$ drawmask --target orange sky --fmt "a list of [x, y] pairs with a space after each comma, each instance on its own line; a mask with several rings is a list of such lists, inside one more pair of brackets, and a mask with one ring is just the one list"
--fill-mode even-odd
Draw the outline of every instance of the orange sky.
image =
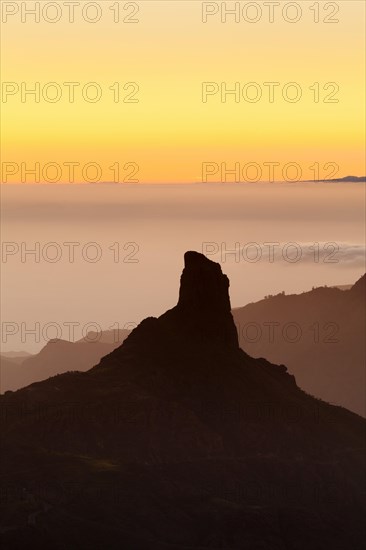
[[[222, 2], [208, 2], [206, 8], [198, 1], [145, 1], [133, 3], [120, 2], [120, 18], [136, 19], [135, 23], [112, 21], [117, 14], [110, 9], [117, 2], [99, 1], [101, 19], [93, 24], [83, 20], [80, 9], [89, 3], [80, 1], [71, 24], [64, 2], [58, 2], [60, 20], [53, 24], [44, 19], [56, 17], [57, 12], [40, 13], [40, 22], [22, 12], [25, 4], [30, 10], [36, 2], [2, 2], [2, 182], [70, 181], [70, 163], [75, 163], [74, 181], [122, 181], [127, 178], [143, 182], [202, 182], [202, 163], [209, 163], [232, 170], [238, 162], [241, 177], [268, 179], [268, 163], [276, 163], [275, 179], [282, 180], [284, 174], [295, 178], [297, 173], [285, 169], [289, 162], [300, 165], [302, 179], [313, 179], [315, 172], [310, 167], [319, 162], [319, 178], [364, 174], [364, 28], [365, 6], [363, 1], [319, 2], [319, 23], [314, 22], [313, 2], [301, 1], [301, 17], [295, 24], [285, 20], [282, 11], [288, 2], [281, 2], [270, 24], [268, 9], [262, 1], [254, 3], [262, 10], [259, 22], [250, 23], [241, 17], [237, 23], [232, 15], [223, 24], [220, 12], [208, 16], [204, 24], [202, 10], [218, 10]], [[223, 180], [225, 170], [219, 168], [207, 181]], [[25, 90], [38, 87], [40, 91], [39, 102]], [[76, 82], [74, 103], [69, 101], [70, 82]], [[204, 88], [213, 93], [202, 100], [203, 82], [212, 83]], [[273, 103], [269, 99], [269, 82], [275, 82]], [[222, 96], [225, 86], [229, 90], [236, 87], [237, 95]], [[38, 163], [40, 176], [25, 173]], [[297, 15], [291, 10], [284, 13], [289, 20]], [[247, 18], [255, 18], [255, 11], [246, 11]], [[102, 94], [98, 102], [92, 102], [97, 91]], [[246, 170], [249, 163], [255, 163], [255, 171]], [[256, 103], [251, 101], [256, 93], [262, 96]], [[291, 102], [297, 93], [302, 94], [298, 102]], [[120, 93], [120, 101], [115, 103], [117, 87]], [[51, 102], [57, 93], [61, 94], [59, 101]], [[14, 4], [18, 11], [11, 15]], [[339, 22], [326, 23], [326, 18]], [[86, 12], [91, 19], [94, 11]]]

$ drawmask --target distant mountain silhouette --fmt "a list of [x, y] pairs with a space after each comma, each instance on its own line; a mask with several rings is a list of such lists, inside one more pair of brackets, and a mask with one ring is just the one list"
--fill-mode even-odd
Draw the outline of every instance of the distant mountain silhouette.
[[366, 177], [364, 176], [359, 177], [355, 176], [345, 176], [347, 177], [332, 179], [326, 181], [337, 182], [352, 182], [350, 183], [357, 182], [366, 182]]
[[[320, 180], [315, 180], [319, 182], [323, 182], [338, 183], [336, 182], [343, 183], [341, 182], [350, 183], [365, 183], [366, 181], [366, 176], [359, 176], [361, 177], [355, 176], [350, 176], [352, 175], [341, 178], [339, 178]], [[305, 183], [314, 182], [314, 180], [304, 180]]]
[[344, 285], [335, 285], [330, 288], [337, 288], [341, 290], [349, 290], [351, 289], [353, 285], [351, 284], [348, 284]]
[[284, 366], [252, 358], [240, 349], [228, 295], [229, 282], [218, 264], [195, 252], [186, 252], [178, 304], [158, 318], [148, 317], [130, 334], [123, 344], [101, 360], [99, 364], [88, 372], [63, 374], [0, 397], [2, 428], [0, 468], [5, 507], [0, 526], [4, 548], [66, 548], [154, 550], [178, 549], [319, 550], [360, 549], [364, 542], [364, 419], [346, 410], [329, 405], [304, 393]]
[[118, 330], [104, 331], [100, 333], [91, 332], [84, 338], [75, 342], [57, 339], [49, 341], [40, 352], [34, 355], [10, 352], [10, 356], [6, 353], [2, 353], [0, 357], [0, 393], [10, 390], [16, 390], [38, 381], [69, 371], [86, 371], [99, 362], [102, 357], [112, 351], [121, 344], [128, 335], [130, 331], [123, 329]]
[[297, 295], [286, 295], [280, 294], [233, 310], [241, 347], [254, 357], [263, 357], [274, 362], [285, 362], [290, 372], [294, 374], [299, 385], [306, 391], [329, 402], [343, 406], [365, 417], [366, 396], [365, 345], [366, 321], [365, 316], [366, 274], [348, 290], [323, 287]]
[[32, 355], [31, 353], [24, 351], [11, 351], [7, 352], [1, 352], [1, 356], [15, 362], [21, 362]]

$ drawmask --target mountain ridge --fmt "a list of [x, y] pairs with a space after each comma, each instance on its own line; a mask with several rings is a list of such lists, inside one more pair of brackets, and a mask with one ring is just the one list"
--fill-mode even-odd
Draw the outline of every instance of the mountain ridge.
[[[177, 305], [158, 318], [148, 317], [137, 326], [123, 343], [87, 372], [66, 373], [0, 397], [2, 428], [0, 482], [23, 488], [10, 493], [11, 505], [1, 521], [2, 538], [7, 548], [38, 545], [60, 549], [67, 547], [150, 549], [175, 548], [225, 548], [259, 550], [308, 550], [360, 548], [364, 541], [363, 502], [362, 488], [364, 481], [363, 461], [365, 421], [355, 414], [313, 398], [300, 389], [284, 365], [274, 365], [263, 359], [253, 359], [239, 347], [228, 294], [229, 284], [219, 265], [190, 253], [186, 258]], [[26, 519], [37, 513], [35, 525], [29, 526]], [[24, 487], [29, 497], [24, 502]]]
[[366, 275], [362, 275], [347, 291], [332, 287], [319, 287], [301, 294], [275, 295], [233, 310], [241, 347], [255, 357], [265, 357], [272, 362], [285, 362], [288, 368], [303, 389], [319, 398], [345, 407], [365, 417], [366, 398], [364, 393], [365, 381], [365, 358], [364, 335], [366, 328], [366, 321], [364, 307], [366, 292]]

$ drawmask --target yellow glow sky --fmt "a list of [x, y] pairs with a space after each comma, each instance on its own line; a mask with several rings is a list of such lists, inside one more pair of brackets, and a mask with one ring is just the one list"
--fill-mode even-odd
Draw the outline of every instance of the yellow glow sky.
[[[62, 88], [63, 97], [58, 103], [36, 102], [30, 95], [22, 104], [20, 92], [2, 101], [2, 162], [25, 163], [29, 169], [37, 162], [42, 166], [50, 162], [97, 163], [102, 167], [102, 181], [114, 180], [110, 165], [119, 163], [124, 178], [123, 165], [130, 162], [139, 164], [138, 179], [142, 182], [201, 182], [202, 162], [226, 163], [229, 168], [237, 161], [242, 165], [256, 161], [263, 169], [263, 180], [268, 179], [263, 162], [281, 163], [275, 179], [280, 180], [283, 165], [294, 161], [302, 167], [302, 179], [312, 179], [314, 173], [308, 168], [316, 162], [320, 164], [320, 178], [325, 177], [324, 164], [336, 162], [339, 166], [338, 178], [349, 174], [364, 175], [364, 109], [365, 80], [364, 75], [365, 5], [363, 1], [344, 0], [339, 2], [338, 24], [327, 24], [322, 21], [332, 10], [324, 11], [325, 2], [320, 2], [320, 23], [314, 23], [314, 12], [309, 9], [313, 2], [301, 1], [302, 17], [297, 23], [288, 23], [281, 17], [282, 1], [273, 23], [268, 22], [268, 10], [261, 1], [262, 19], [256, 23], [235, 23], [233, 16], [222, 24], [219, 14], [209, 17], [206, 24], [202, 23], [202, 3], [198, 1], [139, 1], [138, 24], [114, 23], [110, 6], [116, 3], [103, 0], [101, 20], [93, 25], [82, 20], [80, 7], [75, 10], [75, 23], [69, 23], [67, 10], [61, 0], [62, 18], [58, 23], [36, 22], [30, 16], [22, 24], [20, 11], [2, 23], [2, 82], [24, 83], [31, 88], [38, 81], [41, 87], [50, 82], [57, 82]], [[202, 82], [226, 82], [229, 89], [236, 83], [257, 82], [264, 93], [258, 103], [237, 102], [229, 95], [225, 104], [218, 93], [202, 103]], [[125, 82], [135, 82], [139, 84], [138, 103], [114, 103], [112, 91], [107, 89], [116, 82], [120, 82], [122, 95]], [[88, 103], [82, 99], [80, 90], [87, 82], [98, 82], [104, 94], [98, 103]], [[302, 87], [302, 99], [295, 104], [282, 100], [281, 90], [287, 82], [296, 82]], [[333, 90], [323, 91], [323, 85], [333, 81], [339, 86], [338, 103], [324, 103], [323, 99]], [[72, 105], [68, 100], [68, 91], [63, 82], [81, 82]], [[279, 82], [274, 103], [269, 103], [266, 82]], [[314, 92], [308, 88], [316, 82], [320, 83], [320, 102], [314, 103]], [[8, 182], [20, 182], [20, 171], [8, 178]], [[32, 7], [36, 2], [11, 2], [21, 8], [21, 4]], [[121, 18], [133, 10], [123, 10], [125, 2], [121, 2]], [[67, 182], [68, 173], [65, 167], [60, 181]], [[80, 168], [75, 168], [76, 180], [82, 181]], [[220, 173], [210, 180], [220, 180]]]

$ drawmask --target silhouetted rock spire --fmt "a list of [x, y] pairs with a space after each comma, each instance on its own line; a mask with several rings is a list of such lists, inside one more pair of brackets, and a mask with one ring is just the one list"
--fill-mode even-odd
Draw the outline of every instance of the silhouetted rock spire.
[[231, 312], [229, 293], [229, 278], [223, 274], [220, 265], [210, 260], [204, 255], [194, 251], [187, 251], [184, 256], [185, 265], [181, 277], [178, 303], [174, 310], [191, 334], [189, 336], [195, 340], [198, 336], [203, 342], [206, 340], [226, 347], [239, 348], [237, 332]]
[[203, 312], [211, 313], [214, 309], [217, 313], [226, 313], [230, 311], [230, 301], [228, 292], [229, 284], [229, 279], [222, 273], [220, 265], [210, 260], [202, 254], [193, 251], [185, 252], [184, 258], [185, 266], [181, 278], [178, 307], [186, 311], [194, 311], [198, 308]]

